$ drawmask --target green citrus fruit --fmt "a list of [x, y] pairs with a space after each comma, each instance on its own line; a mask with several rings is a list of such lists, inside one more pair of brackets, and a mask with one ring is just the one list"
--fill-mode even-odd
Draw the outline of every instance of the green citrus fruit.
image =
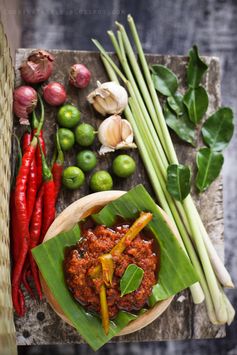
[[73, 166], [71, 166], [64, 169], [62, 177], [62, 181], [64, 186], [69, 189], [73, 190], [77, 189], [81, 187], [85, 180], [85, 176], [82, 170], [77, 167]]
[[79, 123], [80, 119], [80, 112], [75, 106], [68, 104], [63, 106], [62, 106], [58, 112], [57, 119], [60, 126], [67, 128], [72, 128], [76, 126]]
[[78, 125], [75, 130], [75, 137], [76, 141], [79, 145], [87, 147], [93, 144], [95, 136], [95, 131], [93, 126], [89, 124], [85, 123], [81, 123], [83, 124]]
[[85, 172], [87, 172], [91, 170], [96, 166], [97, 162], [96, 154], [90, 150], [83, 150], [77, 154], [76, 161], [77, 159], [77, 166], [83, 170]]
[[91, 190], [95, 192], [102, 191], [111, 190], [113, 186], [113, 181], [111, 176], [107, 171], [101, 170], [102, 171], [95, 172], [92, 176], [90, 180], [90, 186]]
[[75, 139], [74, 134], [71, 130], [64, 128], [59, 128], [58, 132], [60, 145], [63, 151], [67, 151], [71, 149], [73, 146], [75, 142]]
[[122, 155], [118, 155], [114, 160], [112, 164], [113, 173], [119, 177], [125, 178], [128, 177], [134, 173], [136, 169], [136, 163], [133, 158], [128, 155], [124, 154]]

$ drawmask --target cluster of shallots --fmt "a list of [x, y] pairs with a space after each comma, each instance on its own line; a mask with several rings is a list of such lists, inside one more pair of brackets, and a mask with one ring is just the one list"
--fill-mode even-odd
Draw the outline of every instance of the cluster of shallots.
[[[39, 84], [49, 79], [53, 71], [53, 66], [54, 58], [51, 54], [44, 50], [39, 49], [32, 52], [22, 64], [19, 69], [21, 74], [21, 78], [28, 84], [33, 85]], [[20, 124], [29, 124], [28, 116], [35, 108], [37, 104], [37, 92], [32, 86], [22, 85], [15, 89], [13, 97], [13, 109], [15, 114], [20, 120]], [[56, 82], [49, 82], [42, 87], [42, 92], [44, 100], [51, 106], [59, 106], [65, 103], [67, 97], [66, 90], [63, 84]], [[75, 64], [71, 66], [69, 73], [69, 80], [70, 84], [78, 88], [84, 88], [90, 83], [91, 73], [83, 64]]]
[[104, 154], [108, 152], [112, 152], [118, 149], [135, 148], [137, 147], [133, 141], [133, 132], [132, 128], [130, 124], [127, 120], [121, 118], [120, 114], [126, 107], [128, 103], [128, 96], [126, 90], [120, 85], [115, 82], [107, 82], [102, 84], [99, 82], [97, 82], [97, 87], [94, 91], [89, 94], [87, 98], [89, 102], [93, 105], [94, 109], [104, 116], [111, 113], [111, 115], [103, 121], [98, 130], [98, 139], [102, 145], [100, 149], [99, 154]]

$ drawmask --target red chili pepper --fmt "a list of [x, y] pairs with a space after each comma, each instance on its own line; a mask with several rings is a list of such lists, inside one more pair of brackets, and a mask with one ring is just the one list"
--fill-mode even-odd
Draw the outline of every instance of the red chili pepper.
[[56, 140], [57, 154], [57, 158], [55, 162], [53, 163], [52, 172], [55, 185], [55, 202], [57, 201], [58, 195], [60, 191], [62, 183], [62, 175], [63, 171], [64, 157], [63, 152], [60, 145], [58, 133], [58, 131], [57, 129], [56, 136]]
[[[42, 208], [44, 189], [44, 185], [42, 185], [42, 186], [38, 193], [32, 216], [30, 227], [30, 250], [39, 244], [40, 236], [41, 236], [42, 218]], [[30, 262], [31, 270], [35, 285], [37, 292], [38, 295], [40, 300], [42, 299], [42, 294], [41, 285], [39, 279], [39, 275], [37, 266], [31, 252], [30, 253]]]
[[[37, 190], [37, 172], [35, 156], [34, 156], [31, 164], [30, 171], [27, 184], [26, 199], [28, 215], [29, 221], [30, 221], [34, 206]], [[33, 136], [30, 132], [25, 132], [22, 139], [22, 146], [23, 154], [25, 153], [30, 143]], [[34, 130], [34, 133], [36, 133], [36, 130]]]
[[[37, 178], [37, 190], [38, 192], [42, 184], [42, 164], [40, 150], [39, 146], [37, 146], [36, 153], [36, 160]], [[38, 137], [39, 141], [41, 144], [44, 154], [46, 154], [46, 150], [45, 143], [43, 136], [43, 131], [41, 130]], [[36, 129], [37, 130], [39, 123], [37, 118], [35, 112], [33, 112], [32, 117], [32, 125], [35, 133]]]
[[19, 256], [17, 260], [13, 270], [12, 285], [12, 290], [13, 304], [17, 312], [18, 304], [18, 292], [21, 280], [22, 271], [24, 265], [28, 250], [29, 238], [29, 227], [28, 229], [29, 222], [26, 203], [26, 196], [27, 180], [29, 173], [31, 164], [36, 147], [37, 141], [35, 138], [32, 141], [25, 154], [23, 155], [22, 164], [16, 179], [15, 199], [16, 215], [18, 222], [18, 226], [19, 250]]
[[48, 229], [52, 223], [55, 217], [55, 185], [54, 183], [52, 174], [47, 164], [42, 148], [40, 142], [39, 145], [41, 154], [42, 166], [44, 192], [43, 199], [43, 214], [42, 231], [40, 241], [41, 243]]
[[31, 218], [35, 202], [36, 198], [37, 190], [37, 183], [38, 179], [37, 174], [37, 169], [36, 164], [35, 153], [34, 155], [31, 163], [30, 170], [28, 180], [26, 195], [27, 203], [27, 209], [29, 221], [31, 220]]
[[[36, 153], [36, 158], [37, 176], [37, 192], [40, 188], [42, 183], [42, 166], [41, 157], [40, 153], [39, 146], [37, 146]], [[44, 154], [46, 154], [45, 142], [43, 136], [43, 132], [42, 129], [39, 136], [39, 140], [41, 144]]]
[[29, 252], [25, 261], [25, 262], [22, 273], [22, 282], [25, 288], [31, 297], [31, 298], [35, 299], [35, 296], [33, 291], [28, 281], [28, 279], [31, 275], [30, 264], [29, 256], [28, 258]]
[[30, 236], [29, 231], [29, 222], [27, 210], [26, 200], [26, 196], [27, 180], [29, 175], [31, 163], [33, 159], [37, 145], [37, 138], [43, 124], [44, 118], [44, 109], [41, 97], [39, 97], [41, 105], [41, 118], [40, 123], [38, 129], [26, 151], [22, 159], [22, 163], [19, 170], [18, 174], [16, 178], [15, 197], [15, 206], [16, 216], [18, 223], [17, 233], [19, 240], [19, 255], [17, 260], [14, 266], [12, 276], [12, 294], [13, 304], [16, 311], [20, 316], [23, 313], [18, 311], [21, 309], [21, 300], [19, 294], [22, 273], [26, 257], [28, 252], [29, 246], [29, 240]]
[[23, 155], [26, 151], [31, 142], [32, 138], [31, 133], [28, 131], [26, 131], [23, 136], [21, 140], [22, 151], [23, 153]]
[[17, 312], [19, 316], [24, 316], [25, 312], [26, 312], [25, 303], [24, 295], [21, 289], [19, 288], [18, 292], [19, 306], [19, 312]]
[[[34, 206], [37, 190], [37, 175], [35, 159], [35, 155], [34, 155], [30, 168], [30, 170], [27, 183], [26, 196], [26, 204], [27, 208], [28, 220], [30, 221]], [[22, 282], [25, 288], [32, 298], [36, 298], [34, 296], [33, 290], [31, 288], [30, 283], [29, 285], [27, 274], [29, 274], [30, 268], [29, 270], [30, 263], [29, 259], [29, 255], [27, 254], [25, 262], [22, 273]], [[23, 154], [25, 153], [27, 149], [30, 144], [33, 137], [33, 133], [32, 135], [29, 131], [25, 132], [22, 138], [22, 148]]]

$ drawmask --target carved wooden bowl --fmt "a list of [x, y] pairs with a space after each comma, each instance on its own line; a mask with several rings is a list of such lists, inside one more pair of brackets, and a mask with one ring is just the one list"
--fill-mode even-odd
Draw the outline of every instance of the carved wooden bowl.
[[[97, 212], [107, 204], [123, 195], [126, 191], [106, 191], [104, 192], [100, 192], [88, 195], [78, 200], [71, 204], [61, 213], [57, 217], [50, 227], [43, 241], [44, 242], [54, 237], [63, 231], [70, 230], [76, 223], [92, 214]], [[119, 334], [119, 336], [129, 334], [139, 330], [143, 328], [152, 322], [164, 312], [172, 301], [173, 297], [159, 302], [154, 306], [136, 319], [130, 322]], [[71, 325], [72, 325], [69, 320], [65, 315], [55, 299], [41, 274], [40, 278], [43, 291], [49, 303], [56, 313], [66, 322]], [[163, 210], [161, 210], [165, 219], [175, 235], [177, 236], [177, 233], [173, 224]]]

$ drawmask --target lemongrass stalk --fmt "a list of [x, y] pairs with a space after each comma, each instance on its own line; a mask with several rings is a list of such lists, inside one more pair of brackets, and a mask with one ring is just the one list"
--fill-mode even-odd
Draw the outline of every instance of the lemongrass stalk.
[[[134, 91], [136, 97], [139, 102], [140, 107], [143, 113], [149, 128], [152, 135], [153, 141], [157, 146], [158, 150], [158, 154], [160, 155], [162, 162], [159, 162], [159, 166], [161, 167], [163, 176], [166, 180], [167, 173], [167, 169], [168, 165], [169, 165], [162, 147], [150, 119], [150, 117], [145, 106], [142, 98], [129, 66], [127, 60], [122, 39], [122, 35], [120, 31], [118, 31], [118, 35], [119, 45], [116, 38], [112, 31], [107, 31], [115, 50], [121, 64], [129, 82], [130, 82]], [[190, 232], [190, 229], [183, 207], [181, 203], [177, 201], [174, 201], [184, 221], [186, 229]], [[166, 191], [166, 187], [165, 189], [162, 190]], [[150, 94], [147, 92], [148, 96]]]
[[[166, 147], [166, 143], [163, 136], [162, 135], [160, 124], [158, 120], [157, 121], [156, 113], [152, 100], [151, 100], [147, 86], [142, 74], [135, 55], [133, 51], [128, 37], [124, 28], [124, 26], [117, 22], [115, 22], [121, 33], [125, 49], [133, 71], [137, 80], [138, 85], [142, 94], [147, 107], [152, 119], [161, 142], [164, 147]], [[165, 149], [165, 152], [169, 158], [169, 153], [168, 149]]]
[[221, 284], [226, 287], [230, 288], [234, 288], [234, 284], [233, 283], [230, 275], [216, 251], [204, 226], [200, 216], [194, 204], [192, 198], [190, 201], [190, 206], [191, 210], [197, 221], [200, 229], [201, 234], [211, 262], [215, 273]]
[[[195, 255], [195, 252], [193, 248], [189, 238], [180, 218], [175, 208], [173, 201], [171, 197], [168, 193], [166, 189], [165, 183], [157, 167], [163, 164], [159, 161], [159, 156], [156, 155], [156, 150], [153, 148], [149, 155], [143, 156], [143, 161], [151, 180], [154, 189], [162, 207], [168, 215], [172, 220], [174, 224], [178, 226], [179, 233], [181, 233], [183, 239], [185, 239], [186, 245], [188, 244], [189, 251]], [[191, 289], [192, 296], [195, 304], [200, 303], [204, 300], [204, 295], [202, 291], [201, 287], [195, 284]], [[146, 141], [152, 148], [152, 138], [149, 131], [145, 129], [145, 123], [142, 117], [139, 121], [141, 126], [143, 126], [142, 132], [143, 134], [143, 140], [146, 136]], [[102, 55], [102, 59], [106, 68], [110, 73], [110, 79], [116, 81], [116, 75], [112, 73], [112, 69], [106, 61]], [[135, 137], [139, 137], [140, 133], [135, 123], [130, 116], [130, 122], [134, 130]], [[142, 136], [136, 142], [139, 148], [141, 156], [146, 150], [146, 146], [141, 147]], [[130, 82], [127, 81], [128, 88], [130, 92], [136, 101], [135, 95], [131, 87]], [[136, 112], [140, 112], [139, 107], [137, 102]], [[153, 161], [153, 166], [148, 166], [148, 162], [150, 165], [150, 161]], [[181, 244], [185, 251], [185, 248], [182, 241], [180, 237]], [[158, 165], [156, 160], [154, 161], [155, 157], [158, 159]], [[160, 186], [163, 181], [163, 188]], [[137, 120], [138, 120], [140, 115], [137, 115]], [[155, 175], [154, 170], [156, 173]]]
[[[138, 54], [141, 64], [151, 95], [157, 115], [162, 134], [166, 143], [165, 148], [166, 146], [166, 153], [170, 158], [170, 162], [178, 164], [178, 160], [166, 123], [163, 114], [162, 108], [158, 99], [151, 76], [150, 72], [144, 53], [136, 28], [135, 24], [131, 15], [128, 15], [128, 21], [134, 41]], [[154, 121], [154, 125], [156, 124]]]
[[[222, 320], [220, 321], [225, 322], [225, 316], [221, 317], [219, 312], [220, 312], [218, 308], [217, 310], [217, 312], [219, 320]], [[218, 303], [216, 299], [214, 300], [215, 302], [215, 307], [217, 308], [216, 306], [218, 305], [216, 304], [221, 305], [219, 304]], [[225, 312], [225, 310], [222, 309], [221, 312], [223, 315]], [[192, 229], [194, 229], [193, 225], [192, 224]], [[214, 282], [213, 282], [214, 284], [216, 283]], [[210, 281], [210, 276], [209, 279]]]
[[[235, 315], [235, 310], [229, 300], [227, 296], [224, 294], [223, 297], [226, 307], [227, 313], [227, 324], [229, 325], [233, 322]], [[223, 294], [224, 292], [222, 288], [222, 290]]]
[[202, 238], [200, 238], [200, 234], [199, 227], [194, 220], [190, 212], [190, 196], [188, 196], [183, 202], [184, 207], [186, 211], [192, 233], [193, 238], [195, 242], [196, 248], [199, 254], [199, 255], [209, 287], [212, 297], [216, 315], [218, 320], [221, 322], [227, 322], [227, 314], [225, 306], [223, 302], [221, 294], [219, 289], [217, 280], [214, 272], [209, 258]]
[[225, 305], [227, 316], [227, 321], [226, 321], [229, 326], [231, 324], [233, 320], [235, 315], [235, 311], [232, 305], [226, 295], [224, 291], [224, 290], [219, 282], [218, 281], [218, 285], [220, 292], [221, 293], [223, 302]]
[[[157, 169], [157, 165], [154, 160], [153, 151], [150, 149], [147, 153], [147, 147], [141, 142], [147, 138], [143, 130], [140, 132], [137, 126], [139, 111], [131, 97], [129, 100], [132, 109], [131, 116], [133, 115], [137, 118], [129, 117], [130, 113], [126, 112], [125, 111], [125, 115], [132, 125], [136, 138], [137, 136], [136, 143], [139, 148], [140, 153], [142, 156], [144, 164], [149, 157], [153, 164], [151, 168], [155, 171], [158, 178], [157, 182], [155, 183], [159, 185], [160, 194], [156, 194], [161, 206], [168, 215], [173, 223], [174, 227], [175, 227], [177, 236], [180, 244], [186, 255], [190, 258], [183, 243], [183, 239], [185, 239], [188, 246], [189, 251], [193, 254], [193, 258], [195, 258], [195, 252], [188, 236], [183, 226], [182, 222], [173, 205], [172, 204], [167, 206], [166, 197], [163, 190], [160, 182], [161, 182]], [[197, 304], [202, 303], [205, 297], [199, 282], [198, 282], [190, 286], [190, 291], [192, 295], [194, 303]], [[180, 233], [182, 234], [182, 238], [180, 237]], [[144, 151], [145, 152], [146, 158], [144, 155]], [[194, 260], [198, 263], [197, 259]], [[162, 202], [165, 201], [165, 204]], [[197, 264], [195, 268], [196, 270]]]
[[[128, 15], [128, 21], [131, 31], [141, 64], [147, 83], [157, 114], [160, 126], [162, 130], [163, 136], [168, 144], [167, 144], [169, 155], [167, 151], [167, 156], [171, 157], [170, 162], [174, 163], [178, 163], [178, 161], [172, 141], [166, 124], [161, 106], [152, 80], [150, 72], [144, 53], [139, 37], [135, 24], [131, 15]], [[203, 239], [209, 255], [212, 265], [217, 276], [220, 281], [224, 286], [232, 288], [234, 286], [232, 281], [230, 275], [218, 255], [207, 233], [199, 215], [197, 211], [194, 203], [191, 198], [190, 204], [190, 208], [192, 206], [193, 215], [195, 215], [197, 219], [201, 236]], [[187, 218], [185, 218], [186, 229], [187, 227]], [[187, 214], [191, 213], [190, 211], [186, 211]], [[132, 48], [128, 47], [131, 52]]]
[[[127, 106], [124, 112], [125, 112], [125, 116], [130, 118], [130, 120], [128, 119], [132, 125], [135, 135], [135, 137], [139, 137], [139, 138], [140, 139], [136, 138], [136, 143], [139, 148], [140, 146], [140, 153], [147, 172], [149, 177], [156, 196], [160, 196], [160, 198], [169, 216], [171, 215], [171, 211], [169, 211], [169, 207], [163, 195], [158, 178], [157, 177], [149, 156], [146, 149], [144, 145], [141, 145], [142, 138], [141, 138], [137, 129], [136, 126], [131, 123], [131, 112], [128, 106]], [[111, 81], [112, 80], [118, 83], [120, 83], [119, 82], [115, 73], [112, 67], [108, 61], [107, 57], [104, 56], [104, 54], [101, 54], [101, 58], [103, 62]]]
[[[198, 275], [204, 292], [206, 297], [206, 303], [209, 316], [210, 320], [215, 324], [217, 323], [212, 301], [206, 282], [205, 278], [197, 257], [194, 250], [192, 254], [192, 246], [188, 237], [187, 242], [186, 248], [188, 249], [188, 245], [191, 245], [189, 253], [189, 256], [192, 257], [192, 261]], [[149, 158], [149, 154], [146, 154], [146, 147], [143, 143], [143, 141], [139, 131], [136, 126], [135, 120], [133, 120], [133, 116], [130, 109], [127, 107], [125, 111], [125, 115], [132, 125], [133, 126], [137, 144], [138, 144], [139, 150], [142, 157], [145, 165], [147, 169], [147, 171], [151, 173], [152, 168], [152, 164], [150, 162]], [[107, 71], [110, 76], [111, 80], [116, 80], [116, 76], [109, 64], [104, 57], [102, 59], [106, 66]], [[153, 180], [150, 181], [154, 182]], [[150, 168], [151, 165], [151, 170]]]
[[[138, 130], [132, 118], [132, 114], [128, 106], [127, 107], [124, 112], [129, 121], [132, 125], [135, 134], [136, 143], [139, 148], [142, 158], [151, 182], [153, 188], [156, 195], [157, 197], [158, 195], [161, 202], [161, 203], [169, 217], [173, 218], [173, 217], [168, 204], [166, 200], [162, 190], [158, 179], [152, 164], [148, 153], [146, 148], [144, 144], [141, 143], [142, 139]], [[116, 82], [119, 83], [118, 79], [114, 71], [107, 59], [103, 54], [101, 54], [101, 58], [109, 76], [111, 80]], [[139, 139], [137, 138], [136, 137], [139, 137]]]
[[158, 151], [157, 154], [159, 154], [163, 164], [168, 164], [167, 159], [163, 151], [162, 145], [157, 137], [154, 127], [152, 126], [150, 117], [143, 100], [141, 95], [138, 89], [129, 66], [127, 60], [121, 39], [120, 35], [122, 34], [118, 33], [118, 37], [120, 42], [120, 48], [119, 46], [116, 38], [113, 32], [108, 30], [108, 34], [114, 47], [116, 53], [122, 66], [126, 76], [131, 85], [133, 92], [136, 97], [145, 120], [150, 123], [150, 124], [149, 128], [153, 137], [153, 140], [156, 146]]
[[126, 85], [127, 84], [127, 80], [126, 78], [115, 63], [113, 61], [102, 46], [96, 39], [92, 39], [92, 41], [99, 50], [107, 60], [112, 67], [113, 69], [119, 76], [123, 81]]

